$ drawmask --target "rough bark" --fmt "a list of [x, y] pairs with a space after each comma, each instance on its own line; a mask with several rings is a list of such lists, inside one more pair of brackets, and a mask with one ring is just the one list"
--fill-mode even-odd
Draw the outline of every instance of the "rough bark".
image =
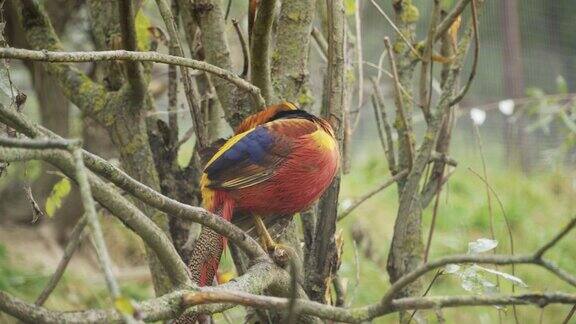
[[[332, 278], [338, 269], [338, 254], [335, 234], [337, 218], [338, 198], [340, 187], [340, 175], [337, 175], [333, 182], [324, 194], [318, 205], [318, 215], [315, 230], [314, 239], [310, 248], [308, 260], [310, 263], [306, 265], [306, 290], [311, 300], [327, 303], [326, 292], [331, 284]], [[328, 26], [328, 68], [324, 92], [324, 96], [326, 104], [323, 108], [323, 116], [331, 123], [340, 147], [342, 147], [343, 135], [343, 117], [345, 101], [345, 51], [344, 44], [345, 22], [344, 5], [342, 1], [335, 1], [327, 0]]]
[[262, 0], [259, 4], [256, 18], [251, 36], [251, 69], [250, 73], [252, 83], [262, 90], [262, 94], [267, 103], [271, 104], [274, 96], [271, 77], [271, 66], [272, 36], [272, 26], [277, 12], [276, 8], [277, 0]]
[[303, 106], [311, 103], [313, 99], [307, 84], [309, 79], [308, 64], [308, 60], [312, 26], [315, 10], [316, 0], [294, 0], [292, 1], [283, 1], [281, 5], [278, 24], [276, 31], [276, 41], [274, 50], [272, 56], [272, 82], [275, 93], [279, 100], [286, 100], [296, 102]]

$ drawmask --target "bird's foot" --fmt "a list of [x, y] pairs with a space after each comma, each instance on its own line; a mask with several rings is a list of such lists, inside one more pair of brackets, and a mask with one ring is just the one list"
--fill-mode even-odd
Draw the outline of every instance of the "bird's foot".
[[290, 259], [294, 257], [295, 253], [294, 249], [288, 245], [280, 244], [273, 242], [273, 244], [267, 247], [268, 252], [276, 264], [284, 268], [288, 263]]
[[254, 214], [254, 219], [257, 231], [259, 235], [262, 247], [268, 252], [271, 257], [279, 266], [284, 267], [288, 262], [291, 258], [295, 256], [295, 251], [290, 247], [286, 245], [276, 243], [272, 238], [265, 226], [264, 223], [260, 217]]

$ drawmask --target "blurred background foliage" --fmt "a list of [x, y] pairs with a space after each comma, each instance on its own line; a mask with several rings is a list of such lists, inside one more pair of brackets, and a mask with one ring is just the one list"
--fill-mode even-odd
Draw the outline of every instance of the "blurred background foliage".
[[[469, 93], [456, 112], [458, 116], [450, 154], [458, 162], [458, 167], [440, 196], [438, 218], [430, 258], [467, 251], [468, 243], [477, 239], [490, 237], [490, 220], [492, 216], [498, 253], [510, 253], [510, 238], [497, 200], [492, 195], [490, 212], [484, 184], [471, 170], [482, 173], [481, 153], [486, 161], [488, 180], [501, 201], [512, 232], [516, 253], [532, 251], [553, 235], [576, 211], [576, 123], [575, 93], [576, 89], [576, 0], [486, 0], [480, 22], [481, 51], [477, 76]], [[43, 209], [53, 198], [54, 185], [62, 179], [57, 172], [38, 163], [19, 164], [14, 163], [0, 179], [0, 288], [28, 300], [36, 298], [58, 261], [73, 218], [80, 216], [74, 190], [58, 197], [64, 201], [53, 215], [42, 216], [32, 225], [33, 215], [23, 187], [30, 182], [36, 200]], [[377, 301], [389, 285], [385, 264], [397, 208], [395, 187], [392, 186], [364, 203], [339, 224], [344, 236], [344, 255], [340, 276], [346, 288], [350, 304], [358, 306]], [[345, 206], [387, 179], [388, 173], [383, 152], [379, 144], [371, 106], [368, 100], [360, 109], [362, 114], [359, 126], [353, 137], [352, 170], [344, 177], [341, 204]], [[95, 127], [90, 121], [85, 121], [75, 107], [70, 106], [65, 114], [45, 113], [41, 111], [55, 98], [41, 93], [35, 76], [41, 69], [13, 61], [10, 65], [12, 81], [29, 97], [23, 112], [45, 125], [66, 125], [55, 130], [66, 136], [88, 136], [97, 143], [93, 150], [109, 159], [116, 157], [100, 131], [86, 132], [86, 128]], [[77, 253], [63, 280], [47, 303], [48, 307], [65, 310], [110, 306], [91, 245], [87, 241]], [[150, 297], [152, 292], [140, 240], [102, 210], [106, 233], [124, 293], [137, 300]], [[365, 78], [376, 75], [378, 61], [383, 49], [382, 37], [394, 35], [393, 31], [369, 1], [347, 1], [350, 36], [354, 40], [354, 10], [360, 10], [362, 20], [363, 62]], [[57, 27], [68, 50], [93, 50], [88, 11], [83, 1], [78, 1]], [[447, 309], [443, 312], [449, 322], [466, 321], [480, 323], [513, 322], [512, 309], [485, 308]], [[560, 288], [563, 284], [542, 270], [529, 266], [517, 266], [515, 274], [529, 286], [516, 291], [550, 291]], [[537, 323], [542, 315], [546, 323], [561, 322], [570, 307], [551, 306], [543, 309], [532, 307], [517, 307], [520, 323]], [[576, 241], [573, 233], [551, 251], [550, 258], [570, 272], [576, 272]], [[165, 115], [167, 74], [167, 66], [155, 65], [149, 90], [153, 93], [157, 111], [150, 114]], [[144, 1], [138, 20], [139, 42], [152, 42], [152, 37], [145, 32], [149, 26], [163, 26], [153, 1]], [[311, 48], [310, 79], [316, 106], [320, 103], [321, 81], [325, 66], [314, 44]], [[442, 275], [434, 283], [429, 295], [475, 293], [465, 291], [453, 277]], [[412, 0], [421, 13], [418, 34], [421, 38], [427, 26], [431, 0]], [[236, 70], [241, 71], [242, 57], [237, 37], [230, 22], [228, 30]], [[232, 1], [230, 17], [237, 19], [246, 27], [247, 1]], [[478, 125], [480, 138], [476, 136], [469, 114], [472, 107], [486, 112], [486, 120]], [[190, 141], [180, 149], [180, 162], [186, 164], [194, 144]], [[190, 126], [189, 116], [182, 107], [180, 127], [182, 135]], [[392, 86], [384, 76], [388, 107], [392, 107]], [[430, 207], [424, 214], [424, 229], [426, 234], [432, 216]], [[233, 270], [228, 254], [221, 270], [225, 275]], [[392, 15], [391, 1], [377, 0], [386, 12]], [[500, 279], [501, 291], [511, 292], [511, 284]], [[388, 316], [374, 322], [393, 323], [397, 318]], [[229, 311], [228, 315], [233, 321], [240, 319], [238, 311]], [[435, 322], [434, 311], [420, 314]], [[91, 72], [95, 65], [81, 64], [82, 69]], [[453, 5], [454, 0], [443, 0], [446, 9]], [[167, 53], [166, 47], [160, 42], [157, 49]], [[510, 266], [498, 268], [511, 274]], [[363, 93], [371, 93], [367, 81]], [[7, 316], [0, 314], [0, 322], [9, 320]], [[352, 103], [357, 101], [356, 85]], [[478, 145], [479, 139], [483, 145], [482, 153]]]

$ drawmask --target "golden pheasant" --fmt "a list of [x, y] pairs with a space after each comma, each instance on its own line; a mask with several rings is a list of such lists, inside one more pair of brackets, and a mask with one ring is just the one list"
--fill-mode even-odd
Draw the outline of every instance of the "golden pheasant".
[[[226, 141], [211, 158], [205, 167], [201, 180], [203, 203], [204, 208], [230, 221], [235, 214], [251, 214], [265, 249], [274, 249], [276, 245], [267, 231], [261, 219], [275, 215], [291, 215], [306, 209], [317, 200], [331, 183], [339, 167], [339, 155], [338, 144], [331, 126], [324, 120], [297, 108], [293, 103], [285, 102], [268, 108], [244, 120], [235, 131], [235, 135]], [[204, 227], [197, 241], [190, 263], [193, 280], [201, 286], [210, 285], [216, 273], [222, 252], [226, 243], [224, 238], [208, 228]]]

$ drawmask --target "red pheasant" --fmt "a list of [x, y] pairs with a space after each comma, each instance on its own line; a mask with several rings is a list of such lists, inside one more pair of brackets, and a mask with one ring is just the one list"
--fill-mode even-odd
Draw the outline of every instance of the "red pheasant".
[[[236, 135], [229, 139], [213, 156], [208, 162], [201, 179], [201, 187], [204, 207], [229, 221], [238, 213], [252, 215], [263, 245], [268, 249], [274, 249], [276, 245], [267, 231], [261, 219], [274, 215], [290, 215], [306, 209], [318, 199], [330, 184], [336, 174], [339, 164], [339, 154], [338, 145], [331, 127], [326, 121], [297, 108], [294, 104], [287, 102], [268, 108], [245, 119], [235, 131]], [[224, 238], [208, 228], [203, 228], [190, 260], [193, 278], [200, 286], [211, 285], [225, 244]]]

